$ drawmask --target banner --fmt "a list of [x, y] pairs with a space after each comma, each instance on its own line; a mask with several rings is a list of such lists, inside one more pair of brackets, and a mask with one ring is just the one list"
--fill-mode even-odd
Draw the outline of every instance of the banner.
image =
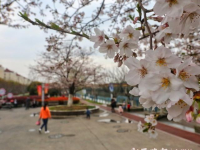
[[41, 96], [42, 94], [42, 86], [40, 85], [38, 85], [37, 88], [38, 95]]
[[45, 84], [44, 90], [46, 95], [48, 93], [49, 85], [50, 84]]

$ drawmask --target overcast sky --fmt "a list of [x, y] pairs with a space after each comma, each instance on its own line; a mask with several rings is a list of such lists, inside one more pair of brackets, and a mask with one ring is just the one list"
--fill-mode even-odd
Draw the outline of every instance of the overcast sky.
[[[46, 50], [45, 45], [46, 43], [45, 39], [48, 35], [49, 34], [45, 33], [36, 26], [32, 26], [32, 24], [29, 28], [25, 29], [16, 29], [10, 28], [6, 26], [0, 25], [0, 42], [1, 40], [0, 49], [0, 65], [1, 65], [5, 68], [7, 68], [16, 72], [26, 77], [29, 77], [29, 66], [35, 64], [35, 61], [40, 53], [45, 51]], [[102, 67], [110, 68], [114, 66], [116, 67], [117, 65], [118, 64], [114, 63], [112, 59], [105, 59], [103, 54], [101, 54], [97, 52], [93, 57], [96, 62], [102, 65], [104, 66]], [[82, 48], [83, 47], [88, 47], [93, 46], [93, 43], [86, 39], [81, 43]], [[91, 11], [92, 13], [92, 9], [95, 6], [88, 6], [92, 8], [85, 10], [88, 11], [86, 12]], [[102, 30], [105, 29], [108, 24], [104, 24], [101, 28]], [[43, 19], [49, 20], [49, 16]], [[95, 1], [94, 5], [98, 5]], [[105, 2], [108, 2], [113, 0], [109, 0]], [[55, 32], [51, 31], [52, 33]], [[15, 16], [18, 17], [17, 20], [19, 16]], [[97, 48], [96, 51], [98, 51]]]
[[[5, 68], [7, 68], [16, 72], [26, 77], [29, 77], [29, 66], [35, 64], [35, 61], [40, 53], [45, 51], [45, 45], [46, 43], [45, 38], [49, 35], [38, 28], [40, 27], [32, 26], [28, 27], [30, 28], [24, 29], [16, 29], [10, 28], [6, 26], [0, 25], [0, 42], [1, 40], [0, 49], [0, 65], [1, 65]], [[105, 59], [103, 55], [98, 53], [91, 57], [93, 57], [96, 62], [103, 65], [105, 67], [109, 67], [116, 66], [118, 65], [113, 63], [113, 60], [109, 59]], [[88, 47], [93, 46], [93, 43], [86, 39], [81, 43], [82, 47]], [[51, 31], [52, 33], [55, 32]], [[18, 17], [20, 16], [15, 16]]]

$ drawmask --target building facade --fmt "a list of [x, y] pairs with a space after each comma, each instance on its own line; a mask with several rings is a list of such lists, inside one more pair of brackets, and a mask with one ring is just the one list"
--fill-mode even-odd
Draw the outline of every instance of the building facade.
[[1, 78], [8, 81], [13, 81], [17, 82], [21, 84], [27, 85], [31, 83], [31, 80], [26, 78], [22, 76], [17, 73], [14, 73], [16, 72], [10, 70], [6, 68], [7, 69], [3, 68], [4, 67], [0, 65], [0, 78]]
[[4, 76], [4, 69], [0, 64], [0, 78], [2, 78], [3, 80]]

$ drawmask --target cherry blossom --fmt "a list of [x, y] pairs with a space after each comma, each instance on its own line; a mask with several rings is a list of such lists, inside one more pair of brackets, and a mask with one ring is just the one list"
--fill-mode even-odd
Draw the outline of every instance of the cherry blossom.
[[140, 31], [134, 30], [134, 28], [130, 25], [129, 25], [121, 32], [120, 36], [124, 38], [126, 40], [130, 40], [130, 42], [138, 42], [140, 35]]
[[191, 1], [200, 6], [200, 1], [198, 0], [191, 0]]
[[173, 39], [177, 37], [177, 34], [173, 34], [170, 28], [168, 28], [170, 27], [166, 28], [162, 30], [157, 34], [155, 38], [158, 40], [156, 41], [160, 41], [164, 40], [164, 43], [170, 43], [171, 39]]
[[154, 118], [154, 115], [151, 114], [151, 115], [146, 116], [144, 120], [145, 122], [150, 123], [151, 123]]
[[131, 40], [127, 40], [120, 42], [119, 47], [120, 51], [120, 55], [123, 56], [124, 55], [128, 56], [132, 56], [133, 52], [132, 50], [138, 47], [139, 46], [135, 43], [132, 43]]
[[143, 107], [146, 108], [151, 108], [152, 106], [152, 109], [156, 107], [156, 103], [150, 98], [142, 98], [141, 95], [139, 99], [140, 105], [141, 103]]
[[148, 131], [150, 138], [155, 138], [159, 135], [158, 134], [155, 130], [149, 129]]
[[139, 89], [135, 87], [129, 92], [129, 93], [135, 96], [139, 96]]
[[152, 119], [150, 123], [153, 125], [151, 126], [156, 126], [157, 124], [157, 120], [156, 119]]
[[165, 46], [162, 46], [158, 47], [155, 51], [149, 50], [146, 52], [146, 57], [145, 59], [153, 63], [158, 70], [166, 72], [170, 72], [171, 71], [167, 68], [175, 68], [180, 65], [181, 61], [181, 59], [174, 55], [172, 53], [170, 49], [163, 47]]
[[138, 131], [141, 132], [143, 132], [144, 129], [142, 124], [141, 121], [140, 121], [137, 126], [138, 127]]
[[102, 53], [106, 53], [109, 58], [113, 58], [115, 54], [115, 52], [119, 51], [118, 50], [117, 46], [116, 46], [114, 41], [112, 40], [107, 40], [106, 43], [102, 44], [99, 49], [99, 52]]
[[180, 24], [182, 33], [186, 35], [185, 36], [189, 35], [189, 34], [192, 28], [193, 29], [194, 29], [200, 26], [200, 7], [194, 3], [189, 3], [191, 4], [186, 5], [184, 8], [185, 13], [183, 14], [179, 23]]
[[186, 94], [182, 96], [182, 100], [181, 98], [178, 102], [172, 104], [172, 106], [170, 107], [166, 107], [166, 108], [168, 112], [168, 114], [167, 118], [170, 120], [172, 120], [172, 119], [176, 122], [181, 121], [182, 119], [186, 120], [186, 115], [185, 115], [186, 113], [189, 109], [192, 104], [193, 101], [191, 99], [189, 95]]
[[94, 47], [95, 48], [96, 48], [102, 44], [104, 43], [105, 37], [104, 32], [100, 30], [97, 28], [94, 29], [94, 30], [96, 34], [96, 36], [90, 36], [90, 40], [93, 42], [95, 42]]
[[167, 100], [172, 96], [173, 98], [173, 95], [180, 96], [182, 95], [182, 92], [179, 91], [181, 88], [183, 84], [181, 80], [175, 77], [173, 74], [169, 73], [164, 73], [162, 74], [156, 74], [150, 75], [146, 77], [145, 78], [142, 82], [144, 82], [147, 84], [141, 84], [141, 86], [139, 86], [139, 90], [141, 91], [148, 90], [152, 91], [152, 100], [157, 104], [161, 104], [165, 102]]
[[190, 88], [192, 88], [198, 91], [199, 90], [199, 86], [197, 78], [194, 76], [200, 74], [200, 67], [196, 65], [192, 65], [192, 57], [190, 57], [177, 67], [176, 72], [176, 76], [182, 80], [185, 87]]
[[156, 2], [153, 9], [154, 9], [155, 14], [160, 16], [165, 15], [172, 17], [180, 17], [182, 15], [183, 11], [183, 7], [187, 4], [188, 0], [156, 0]]
[[[132, 67], [132, 69], [130, 69], [128, 73], [125, 77], [125, 80], [128, 84], [133, 86], [139, 84], [140, 82], [145, 76], [153, 71], [153, 68], [152, 68], [150, 63], [144, 59], [140, 60], [140, 61], [133, 57], [131, 57], [127, 59], [125, 63], [125, 65], [127, 61], [129, 67], [133, 66]], [[131, 62], [132, 60], [132, 64], [131, 66]]]

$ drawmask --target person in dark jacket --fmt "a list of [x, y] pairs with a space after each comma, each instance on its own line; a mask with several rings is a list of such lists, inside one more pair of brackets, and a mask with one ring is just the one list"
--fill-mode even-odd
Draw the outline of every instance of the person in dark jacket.
[[111, 102], [111, 111], [114, 113], [115, 112], [116, 102], [112, 97]]
[[26, 100], [26, 110], [29, 109], [30, 105], [30, 98], [29, 96]]

